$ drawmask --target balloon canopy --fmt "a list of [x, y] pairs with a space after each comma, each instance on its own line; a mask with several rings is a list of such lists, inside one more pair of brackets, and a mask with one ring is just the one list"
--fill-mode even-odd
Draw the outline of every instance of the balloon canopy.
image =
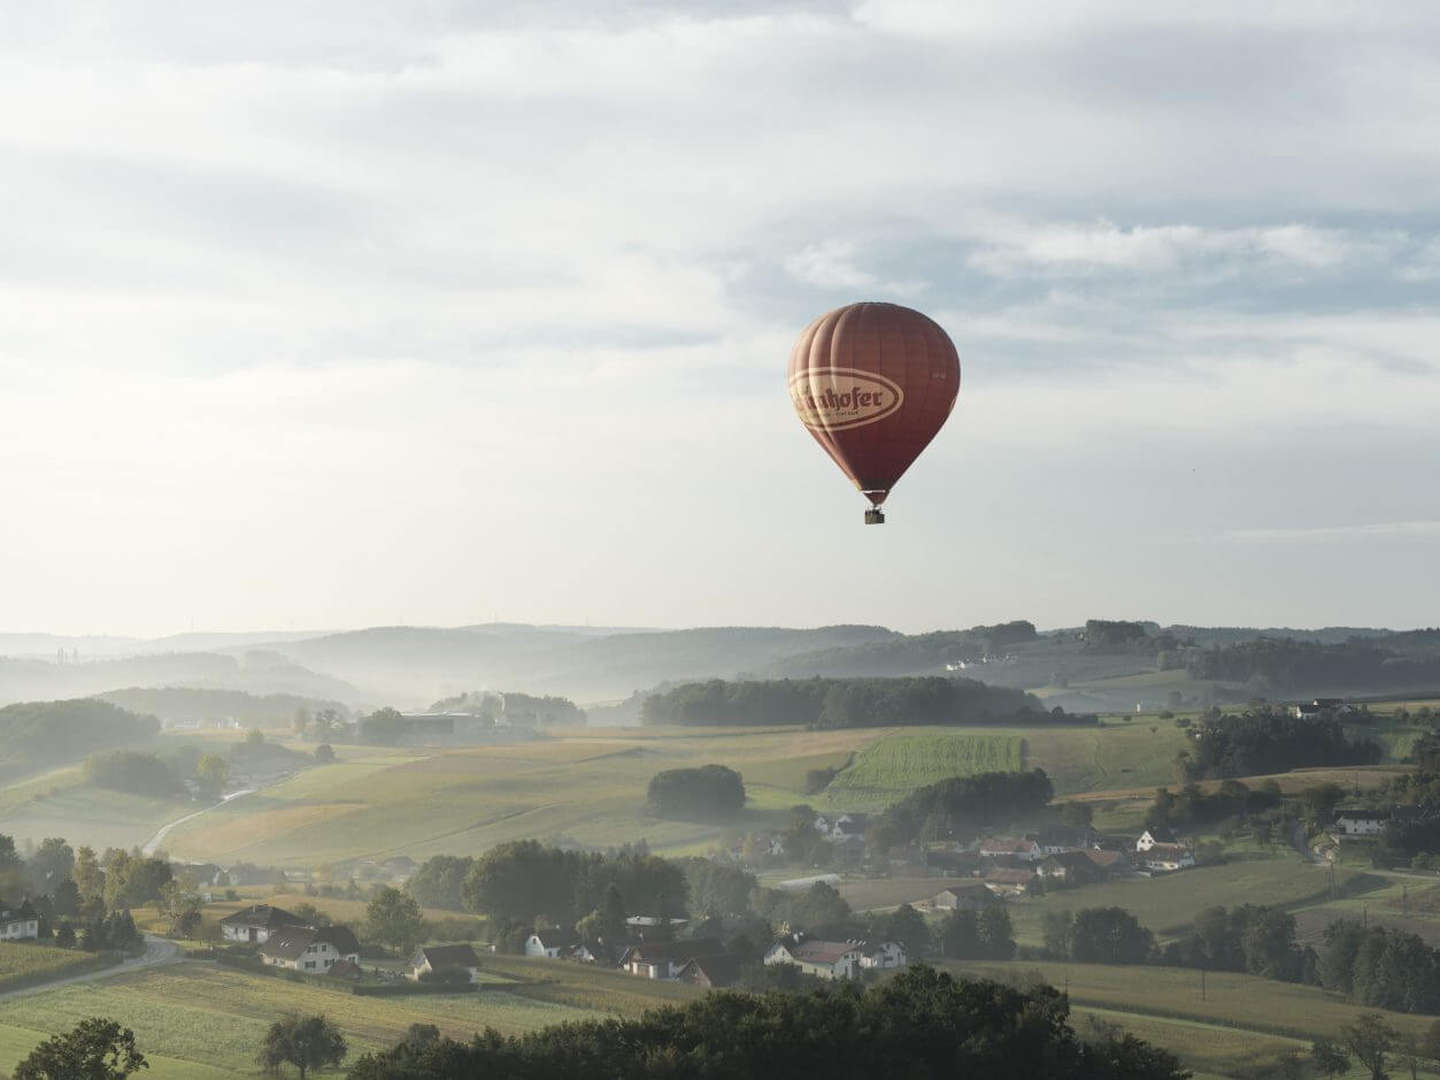
[[797, 342], [790, 356], [788, 385], [792, 402], [803, 425], [872, 504], [866, 523], [884, 522], [880, 507], [895, 484], [940, 430], [953, 408], [960, 383], [959, 357], [952, 342], [940, 326], [919, 311], [888, 303], [862, 302], [835, 309], [812, 322]]

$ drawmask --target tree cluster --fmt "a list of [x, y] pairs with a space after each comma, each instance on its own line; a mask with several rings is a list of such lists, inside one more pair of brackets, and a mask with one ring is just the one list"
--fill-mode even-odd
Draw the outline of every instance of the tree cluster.
[[642, 1078], [701, 1076], [725, 1080], [764, 1076], [822, 1075], [837, 1080], [869, 1080], [881, 1076], [981, 1076], [1004, 1080], [1038, 1077], [1062, 1080], [1178, 1080], [1185, 1075], [1174, 1057], [1130, 1036], [1092, 1044], [1082, 1041], [1068, 1024], [1068, 1002], [1050, 986], [1023, 991], [984, 981], [960, 981], [919, 965], [867, 990], [845, 984], [796, 994], [715, 992], [696, 1002], [653, 1010], [640, 1019], [581, 1022], [509, 1038], [491, 1030], [464, 1045], [444, 1038], [417, 1048], [407, 1041], [390, 1052], [363, 1057], [350, 1072], [351, 1080], [465, 1080], [479, 1076], [504, 1076], [513, 1080], [546, 1080], [582, 1076]]
[[1155, 949], [1154, 934], [1139, 923], [1133, 914], [1119, 907], [1097, 907], [1072, 913], [1065, 911], [1047, 913], [1044, 920], [1044, 936], [1046, 953], [1053, 958], [1083, 963], [1126, 964], [1141, 964], [1150, 961]]
[[1036, 641], [1038, 636], [1034, 624], [1024, 619], [1011, 622], [956, 631], [938, 631], [917, 635], [902, 635], [854, 645], [838, 646], [785, 658], [771, 665], [764, 673], [782, 676], [896, 676], [940, 669], [946, 664], [959, 661], [973, 662], [1004, 653], [1006, 649]]
[[140, 716], [104, 701], [88, 699], [17, 703], [0, 708], [0, 742], [4, 759], [33, 765], [51, 762], [77, 760], [98, 749], [143, 741], [158, 733], [159, 723], [154, 716]]
[[1368, 764], [1378, 761], [1383, 753], [1378, 743], [1367, 739], [1350, 740], [1339, 722], [1333, 718], [1303, 719], [1279, 709], [1260, 709], [1237, 715], [1229, 714], [1206, 720], [1195, 729], [1186, 769], [1187, 779], [1220, 778], [1280, 772], [1315, 766]]
[[903, 843], [920, 837], [927, 827], [945, 836], [954, 824], [983, 825], [1023, 820], [1042, 813], [1053, 796], [1053, 787], [1044, 771], [1038, 768], [1030, 771], [984, 773], [966, 777], [954, 777], [915, 790], [887, 811], [884, 820], [894, 828], [897, 839]]
[[1169, 965], [1203, 968], [1209, 970], [1242, 972], [1283, 981], [1314, 982], [1317, 958], [1313, 950], [1302, 949], [1295, 940], [1296, 923], [1293, 916], [1281, 908], [1246, 904], [1229, 909], [1219, 906], [1203, 910], [1194, 920], [1193, 928], [1180, 939], [1166, 946], [1162, 954], [1162, 962]]
[[731, 820], [744, 808], [745, 792], [741, 774], [723, 765], [711, 764], [700, 767], [665, 770], [655, 775], [648, 785], [646, 802], [649, 811], [658, 817], [689, 821], [713, 822]]
[[1348, 995], [1359, 1004], [1415, 1013], [1440, 1013], [1440, 951], [1430, 947], [1416, 935], [1377, 926], [1368, 927], [1353, 919], [1342, 919], [1331, 923], [1326, 929], [1318, 958], [1317, 972], [1321, 985]]
[[1325, 688], [1350, 688], [1381, 689], [1433, 685], [1440, 680], [1440, 660], [1433, 649], [1428, 656], [1407, 656], [1369, 640], [1355, 640], [1332, 644], [1261, 637], [1251, 641], [1188, 651], [1185, 666], [1193, 678], [1237, 683], [1262, 682], [1279, 693], [1310, 692]]

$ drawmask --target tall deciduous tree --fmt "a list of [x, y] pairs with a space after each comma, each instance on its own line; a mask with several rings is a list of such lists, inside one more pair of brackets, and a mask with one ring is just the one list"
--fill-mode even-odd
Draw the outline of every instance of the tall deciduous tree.
[[347, 1044], [341, 1032], [323, 1015], [306, 1017], [290, 1014], [272, 1024], [258, 1057], [259, 1063], [270, 1075], [278, 1075], [281, 1065], [288, 1064], [295, 1066], [303, 1080], [310, 1069], [318, 1069], [339, 1064], [347, 1054]]
[[411, 896], [393, 887], [386, 886], [378, 889], [367, 907], [367, 924], [369, 936], [402, 952], [406, 952], [419, 943], [424, 934], [424, 921], [422, 911], [417, 901]]
[[1399, 1032], [1386, 1021], [1381, 1013], [1367, 1013], [1359, 1016], [1355, 1023], [1342, 1029], [1341, 1033], [1346, 1045], [1358, 1061], [1370, 1072], [1371, 1080], [1386, 1080], [1385, 1064], [1386, 1056], [1398, 1043]]
[[137, 1071], [149, 1067], [144, 1057], [137, 1049], [133, 1030], [121, 1028], [116, 1021], [98, 1017], [84, 1019], [69, 1033], [54, 1036], [34, 1049], [29, 1056], [19, 1063], [12, 1074], [13, 1080], [122, 1080]]

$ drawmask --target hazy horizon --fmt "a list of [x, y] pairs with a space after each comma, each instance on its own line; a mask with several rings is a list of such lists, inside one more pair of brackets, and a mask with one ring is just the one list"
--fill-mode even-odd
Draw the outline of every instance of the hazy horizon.
[[[1199, 625], [1430, 626], [1439, 607], [1440, 321], [1433, 295], [1440, 272], [1440, 143], [1423, 135], [1440, 83], [1440, 14], [1425, 10], [1223, 4], [1169, 16], [1130, 2], [1021, 10], [900, 1], [681, 4], [421, 6], [260, 3], [204, 13], [157, 0], [133, 7], [26, 6], [0, 15], [0, 85], [25, 104], [0, 118], [8, 187], [0, 335], [6, 623], [27, 631], [167, 634], [191, 629], [520, 622], [658, 626], [877, 623], [909, 631], [1029, 618], [1046, 627], [1151, 614]], [[784, 382], [790, 343], [821, 312], [862, 298], [889, 299], [928, 311], [958, 344], [964, 383], [952, 421], [895, 490], [883, 529], [861, 526], [862, 503], [793, 417]]]

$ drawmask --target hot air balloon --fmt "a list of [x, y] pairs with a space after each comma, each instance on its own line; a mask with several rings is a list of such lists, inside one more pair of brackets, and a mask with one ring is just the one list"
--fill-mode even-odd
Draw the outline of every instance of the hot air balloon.
[[881, 507], [892, 488], [943, 426], [953, 407], [960, 384], [958, 353], [942, 327], [920, 312], [890, 303], [864, 302], [841, 307], [818, 318], [805, 329], [791, 352], [788, 376], [789, 396], [802, 423], [873, 506], [864, 514], [867, 525], [885, 521]]

